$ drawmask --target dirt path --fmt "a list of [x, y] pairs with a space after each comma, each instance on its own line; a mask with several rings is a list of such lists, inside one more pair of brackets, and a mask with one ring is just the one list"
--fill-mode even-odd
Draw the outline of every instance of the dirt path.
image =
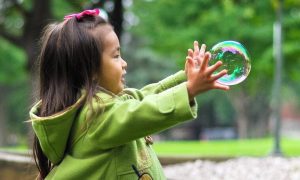
[[36, 175], [36, 169], [33, 162], [32, 158], [29, 155], [29, 153], [15, 153], [4, 151], [0, 151], [0, 179], [7, 180], [31, 180], [35, 179]]

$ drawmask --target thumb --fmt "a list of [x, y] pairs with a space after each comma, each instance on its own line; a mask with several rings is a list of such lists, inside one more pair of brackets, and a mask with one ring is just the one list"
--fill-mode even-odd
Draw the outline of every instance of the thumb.
[[187, 56], [186, 59], [187, 69], [191, 69], [194, 68], [195, 64], [194, 60], [189, 56]]
[[187, 58], [186, 58], [184, 70], [187, 76], [188, 70], [188, 62]]

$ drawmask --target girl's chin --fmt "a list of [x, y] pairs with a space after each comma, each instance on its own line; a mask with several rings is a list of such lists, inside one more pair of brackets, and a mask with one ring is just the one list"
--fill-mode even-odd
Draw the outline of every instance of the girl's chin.
[[125, 79], [122, 79], [121, 83], [122, 87], [123, 90], [126, 86], [126, 82]]
[[119, 89], [118, 89], [116, 94], [120, 93], [121, 92], [125, 89], [125, 84], [122, 83], [119, 87]]
[[124, 85], [120, 88], [120, 92], [124, 90], [125, 89], [125, 85]]

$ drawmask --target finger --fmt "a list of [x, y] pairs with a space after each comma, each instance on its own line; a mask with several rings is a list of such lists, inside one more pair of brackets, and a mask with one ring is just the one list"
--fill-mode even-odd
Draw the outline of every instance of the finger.
[[214, 64], [215, 65], [209, 66], [207, 69], [207, 73], [206, 71], [207, 75], [212, 75], [214, 71], [215, 71], [223, 64], [221, 63], [223, 62], [219, 61]]
[[195, 61], [191, 58], [193, 57], [188, 56], [186, 57], [187, 65], [188, 69], [193, 68], [194, 68], [195, 65]]
[[194, 53], [192, 49], [188, 49], [188, 56], [189, 56], [193, 58], [193, 53]]
[[210, 80], [213, 81], [215, 81], [220, 78], [227, 74], [227, 70], [222, 70], [222, 71], [214, 75], [212, 75]]
[[215, 89], [225, 90], [226, 91], [230, 90], [230, 87], [226, 85], [222, 85], [222, 84], [216, 82], [216, 84], [214, 86]]
[[201, 60], [200, 60], [199, 56], [197, 56], [193, 58], [193, 60], [197, 69], [199, 69], [201, 64]]
[[199, 70], [203, 71], [207, 68], [208, 64], [209, 61], [211, 56], [209, 52], [206, 52], [204, 58], [203, 62], [201, 64], [201, 69]]
[[201, 48], [199, 53], [200, 57], [204, 57], [205, 53], [206, 46], [207, 45], [203, 44], [202, 43]]
[[194, 41], [194, 57], [198, 56], [199, 54], [199, 46], [198, 41]]
[[186, 59], [184, 68], [186, 75], [188, 72], [188, 61]]

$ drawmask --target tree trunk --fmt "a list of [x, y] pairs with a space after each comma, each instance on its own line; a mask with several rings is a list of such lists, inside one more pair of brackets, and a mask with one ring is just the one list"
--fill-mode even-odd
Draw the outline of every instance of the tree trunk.
[[[112, 11], [110, 12], [109, 13], [109, 20], [112, 25], [114, 28], [114, 30], [121, 41], [121, 37], [123, 30], [123, 14], [124, 12], [123, 7], [122, 0], [114, 0], [114, 7]], [[102, 9], [105, 3], [105, 0], [100, 0], [98, 1], [97, 1], [91, 5], [91, 8], [98, 8], [101, 7]]]
[[8, 144], [7, 139], [7, 125], [6, 127], [7, 121], [6, 102], [5, 98], [6, 92], [5, 87], [1, 86], [0, 87], [0, 147]]
[[23, 33], [22, 42], [24, 42], [23, 47], [25, 50], [27, 55], [28, 63], [28, 70], [32, 73], [30, 74], [36, 75], [33, 72], [35, 71], [34, 64], [35, 61], [37, 56], [38, 48], [38, 41], [40, 37], [42, 30], [52, 17], [52, 15], [50, 11], [51, 4], [51, 0], [44, 0], [42, 1], [38, 0], [34, 0], [34, 3], [32, 11], [25, 17], [25, 24]]
[[246, 104], [248, 103], [246, 98], [244, 98], [245, 96], [245, 94], [241, 92], [237, 93], [236, 92], [234, 97], [233, 95], [233, 105], [235, 108], [237, 116], [237, 126], [238, 138], [243, 139], [247, 138], [248, 136], [248, 120], [246, 110], [247, 112], [246, 107], [247, 106]]
[[237, 112], [238, 110], [237, 117], [237, 126], [238, 138], [240, 139], [244, 139], [248, 137], [248, 122], [245, 112], [241, 112], [241, 110], [245, 110], [242, 108], [236, 108]]
[[123, 27], [122, 29], [123, 19], [123, 9], [122, 0], [114, 0], [114, 10], [112, 11], [110, 21], [111, 19], [111, 23], [114, 27], [114, 29], [116, 33], [120, 40], [121, 38], [122, 33]]
[[264, 136], [269, 132], [269, 122], [271, 113], [271, 109], [268, 103], [266, 98], [264, 103], [262, 99], [261, 98], [261, 103], [255, 103], [255, 101], [252, 101], [252, 106], [257, 106], [261, 108], [256, 108], [261, 110], [257, 111], [249, 111], [247, 116], [249, 117], [249, 125], [248, 136], [251, 138], [263, 137]]

